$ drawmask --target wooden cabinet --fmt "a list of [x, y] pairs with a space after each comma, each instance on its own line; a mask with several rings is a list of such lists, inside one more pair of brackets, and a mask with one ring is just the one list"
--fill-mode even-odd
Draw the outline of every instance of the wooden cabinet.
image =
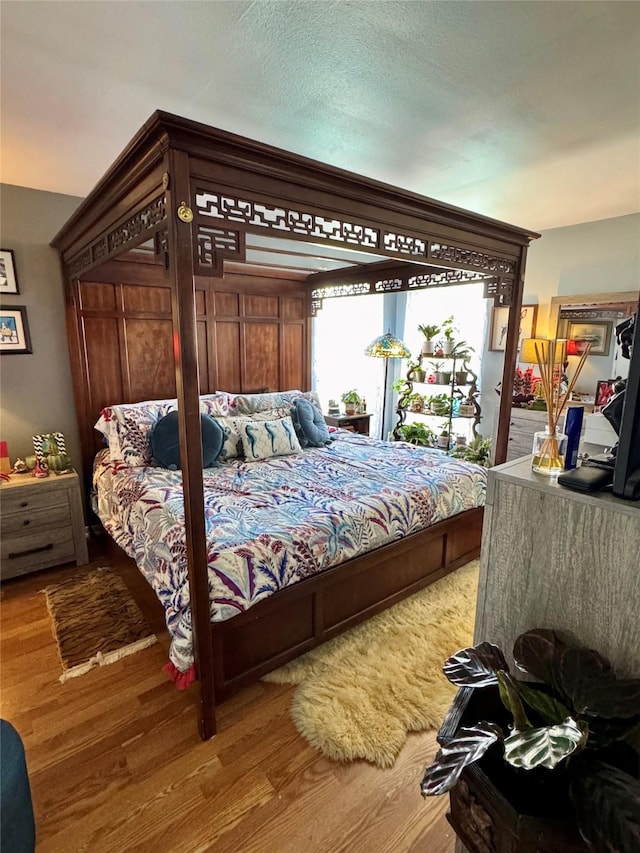
[[510, 659], [514, 641], [520, 633], [533, 628], [548, 628], [568, 631], [583, 644], [607, 656], [621, 678], [640, 677], [640, 622], [637, 605], [640, 600], [640, 574], [637, 567], [640, 550], [640, 502], [620, 500], [609, 493], [580, 493], [563, 488], [555, 479], [533, 473], [528, 459], [503, 464], [489, 471], [483, 530], [475, 642], [489, 641], [500, 646]]
[[371, 414], [356, 414], [354, 415], [338, 415], [334, 416], [330, 415], [325, 415], [325, 422], [330, 426], [339, 427], [363, 435], [369, 435]]
[[0, 487], [0, 530], [1, 534], [0, 579], [4, 580], [38, 570], [72, 561], [82, 565], [88, 563], [88, 554], [80, 486], [78, 475], [73, 473], [39, 479], [26, 475], [15, 475]]

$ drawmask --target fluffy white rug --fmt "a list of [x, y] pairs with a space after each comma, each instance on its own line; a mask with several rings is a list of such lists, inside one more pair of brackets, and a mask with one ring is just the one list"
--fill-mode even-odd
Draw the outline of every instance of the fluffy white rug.
[[363, 758], [383, 768], [392, 766], [410, 732], [439, 728], [456, 691], [441, 672], [442, 664], [452, 653], [472, 643], [477, 591], [478, 563], [473, 561], [424, 590], [266, 676], [266, 682], [299, 684], [292, 703], [291, 714], [296, 727], [312, 745], [334, 760], [346, 761]]

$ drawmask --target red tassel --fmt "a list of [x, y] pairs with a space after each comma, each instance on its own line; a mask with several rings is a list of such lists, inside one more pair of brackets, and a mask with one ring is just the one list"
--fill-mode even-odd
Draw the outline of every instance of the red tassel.
[[182, 690], [187, 689], [196, 679], [195, 666], [193, 663], [186, 672], [182, 672], [169, 660], [162, 668], [163, 672], [169, 676], [174, 683], [177, 689]]

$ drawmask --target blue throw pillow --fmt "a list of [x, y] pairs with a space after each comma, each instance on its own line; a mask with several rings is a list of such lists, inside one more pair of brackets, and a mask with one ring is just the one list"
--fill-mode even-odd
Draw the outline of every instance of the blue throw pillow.
[[[151, 431], [149, 437], [153, 459], [159, 466], [172, 470], [177, 470], [181, 468], [179, 441], [179, 419], [178, 410], [173, 410], [159, 420]], [[224, 442], [224, 431], [214, 418], [205, 414], [200, 414], [203, 448], [203, 467], [207, 468], [212, 466], [219, 456]]]
[[303, 398], [298, 398], [294, 400], [292, 409], [295, 409], [296, 419], [310, 447], [320, 447], [332, 442], [323, 416], [320, 410], [310, 402]]

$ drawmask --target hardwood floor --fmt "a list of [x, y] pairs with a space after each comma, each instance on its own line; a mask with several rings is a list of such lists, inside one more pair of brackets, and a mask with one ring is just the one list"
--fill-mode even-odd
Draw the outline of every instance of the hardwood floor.
[[[197, 737], [195, 691], [178, 692], [161, 671], [169, 644], [165, 630], [158, 645], [62, 684], [58, 680], [60, 666], [42, 591], [43, 587], [78, 570], [72, 565], [5, 582], [1, 590], [1, 715], [18, 729], [25, 745], [37, 825], [37, 853], [83, 851], [117, 853], [124, 851], [246, 853], [453, 853], [456, 839], [445, 818], [449, 798], [421, 799], [418, 783], [437, 746], [433, 733], [412, 734], [392, 770], [380, 770], [362, 761], [340, 766], [313, 750], [296, 731], [287, 713], [294, 688], [261, 683], [249, 687], [218, 708], [218, 736], [204, 744]], [[95, 565], [116, 565], [154, 628], [162, 628], [162, 613], [146, 583], [128, 561], [95, 553]]]

